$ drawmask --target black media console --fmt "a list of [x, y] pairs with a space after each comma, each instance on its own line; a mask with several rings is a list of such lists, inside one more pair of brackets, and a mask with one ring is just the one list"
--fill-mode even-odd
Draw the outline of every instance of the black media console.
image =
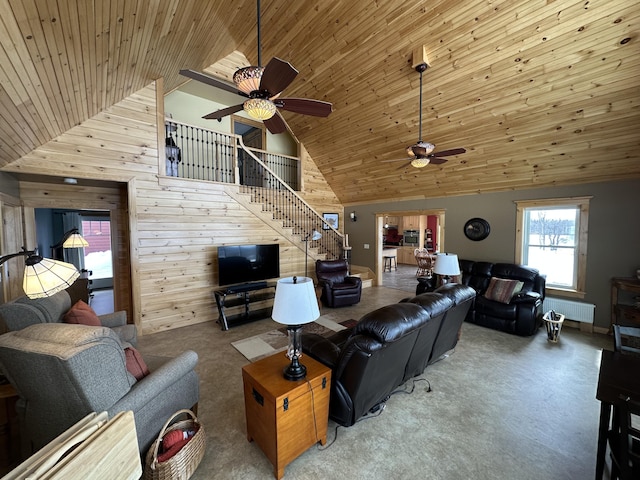
[[[222, 288], [214, 291], [217, 306], [219, 313], [218, 323], [221, 325], [221, 330], [227, 330], [231, 327], [270, 317], [272, 310], [272, 300], [275, 295], [276, 282], [262, 282], [253, 282]], [[257, 305], [258, 309], [252, 310], [250, 309], [251, 304]], [[227, 311], [231, 309], [231, 313]]]

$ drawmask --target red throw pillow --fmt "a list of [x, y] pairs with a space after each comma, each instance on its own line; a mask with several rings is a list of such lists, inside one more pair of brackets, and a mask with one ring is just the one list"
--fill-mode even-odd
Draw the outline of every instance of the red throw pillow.
[[76, 324], [81, 324], [91, 326], [102, 326], [99, 318], [93, 309], [83, 301], [80, 300], [64, 315], [63, 319], [65, 323]]
[[128, 372], [132, 374], [136, 379], [136, 380], [140, 380], [150, 373], [150, 372], [140, 353], [133, 347], [125, 347], [126, 367]]

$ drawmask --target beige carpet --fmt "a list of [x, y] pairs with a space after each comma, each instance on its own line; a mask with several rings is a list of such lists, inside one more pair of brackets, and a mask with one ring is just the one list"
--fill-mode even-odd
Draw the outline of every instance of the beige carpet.
[[[248, 360], [252, 362], [277, 352], [286, 350], [288, 344], [287, 327], [283, 327], [276, 329], [240, 340], [231, 342], [231, 345], [243, 355]], [[348, 320], [340, 323], [336, 323], [322, 315], [318, 320], [303, 326], [303, 333], [315, 333], [324, 336], [328, 336], [336, 332], [346, 329], [346, 326], [354, 320]]]

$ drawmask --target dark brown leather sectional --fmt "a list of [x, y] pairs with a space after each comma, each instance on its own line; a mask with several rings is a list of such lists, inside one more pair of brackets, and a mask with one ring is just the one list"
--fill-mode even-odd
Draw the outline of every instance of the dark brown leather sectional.
[[351, 426], [360, 418], [384, 403], [399, 386], [416, 376], [422, 374], [428, 365], [438, 360], [454, 348], [458, 340], [460, 328], [476, 294], [473, 288], [463, 285], [449, 285], [438, 291], [425, 293], [375, 310], [364, 315], [353, 328], [338, 333], [328, 338], [313, 334], [304, 334], [302, 342], [304, 352], [332, 369], [332, 386], [330, 406], [330, 417], [340, 425]]

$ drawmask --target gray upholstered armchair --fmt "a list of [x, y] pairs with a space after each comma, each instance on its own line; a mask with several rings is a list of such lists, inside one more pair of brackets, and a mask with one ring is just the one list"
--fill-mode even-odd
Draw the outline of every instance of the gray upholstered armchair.
[[[50, 297], [31, 299], [26, 296], [19, 297], [14, 301], [0, 305], [0, 333], [19, 330], [31, 325], [41, 323], [62, 323], [65, 314], [72, 307], [69, 292], [63, 290]], [[112, 328], [121, 340], [135, 346], [137, 338], [136, 325], [128, 324], [125, 310], [98, 316], [102, 326]]]
[[0, 336], [0, 367], [19, 394], [17, 406], [23, 454], [27, 455], [39, 449], [89, 413], [107, 411], [110, 417], [121, 411], [131, 410], [134, 414], [140, 452], [146, 452], [168, 418], [179, 409], [195, 407], [199, 397], [199, 378], [194, 370], [198, 359], [196, 352], [187, 351], [175, 358], [144, 357], [151, 373], [138, 380], [127, 370], [124, 350], [119, 338], [110, 328], [60, 323], [32, 325]]

